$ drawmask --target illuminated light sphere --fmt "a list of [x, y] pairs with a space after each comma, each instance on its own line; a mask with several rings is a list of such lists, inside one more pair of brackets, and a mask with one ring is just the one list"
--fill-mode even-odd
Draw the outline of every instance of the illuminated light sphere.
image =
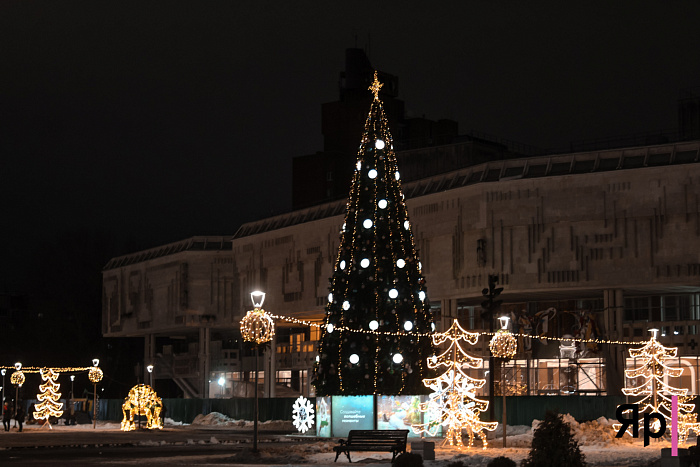
[[401, 259], [398, 259], [396, 263], [398, 268], [403, 268], [405, 265], [405, 260]]
[[18, 362], [14, 364], [16, 370], [19, 371], [21, 370], [22, 366], [23, 365], [19, 362]]
[[225, 384], [225, 379], [223, 376], [218, 379], [218, 383], [220, 386], [224, 386]]
[[368, 175], [370, 179], [374, 179], [377, 177], [378, 173], [375, 169], [371, 169], [370, 171], [369, 169]]
[[360, 264], [362, 268], [367, 268], [370, 264], [370, 260], [366, 258], [362, 259]]
[[410, 226], [410, 225], [409, 221], [405, 221], [404, 224], [404, 226], [405, 230], [409, 230]]
[[396, 172], [395, 173], [395, 178], [397, 181], [400, 180], [400, 175], [398, 171]]
[[320, 357], [318, 354], [315, 358], [316, 363], [317, 362], [320, 362]]
[[357, 170], [361, 170], [361, 161], [357, 161], [356, 166]]
[[398, 353], [397, 353], [393, 355], [392, 359], [394, 363], [399, 364], [403, 361], [403, 357], [402, 354]]
[[342, 306], [343, 310], [349, 310], [350, 306], [350, 305], [349, 301], [344, 301]]
[[375, 143], [375, 148], [380, 150], [383, 149], [384, 149], [385, 145], [384, 141], [380, 139], [377, 139]]
[[434, 333], [436, 329], [436, 327], [434, 321], [432, 324], [431, 322], [431, 329]]
[[344, 223], [342, 227], [342, 231], [344, 232], [346, 228], [346, 223]]
[[340, 269], [343, 270], [345, 269], [346, 263], [343, 259], [340, 263]]
[[371, 228], [373, 224], [372, 220], [370, 219], [365, 219], [363, 222], [363, 227], [367, 229]]
[[373, 320], [369, 322], [369, 326], [370, 330], [375, 331], [378, 329], [379, 325], [378, 321], [377, 320]]
[[24, 384], [25, 380], [25, 376], [23, 372], [21, 371], [16, 371], [12, 373], [10, 380], [11, 384], [15, 385], [16, 386], [21, 386]]
[[329, 333], [329, 334], [333, 332], [334, 328], [333, 324], [331, 324], [329, 323], [326, 328], [328, 333]]
[[398, 291], [395, 289], [391, 289], [388, 294], [390, 298], [394, 299], [398, 297]]
[[349, 358], [350, 363], [355, 364], [357, 364], [359, 361], [359, 356], [356, 354], [351, 354]]
[[500, 358], [511, 359], [516, 355], [517, 349], [517, 340], [508, 330], [499, 330], [493, 337], [490, 342], [489, 345], [491, 352], [495, 357]]
[[274, 328], [274, 323], [270, 315], [264, 310], [257, 308], [256, 309], [248, 311], [244, 318], [240, 321], [240, 328], [243, 339], [247, 342], [255, 342], [256, 344], [260, 344], [268, 342], [273, 338], [275, 333]]
[[384, 209], [386, 208], [388, 204], [386, 200], [384, 199], [382, 199], [378, 201], [378, 206], [380, 209]]
[[103, 374], [102, 370], [98, 367], [92, 367], [89, 371], [88, 376], [89, 380], [93, 383], [95, 384], [99, 383], [102, 379], [103, 378]]
[[413, 323], [410, 321], [406, 321], [404, 324], [404, 329], [407, 331], [411, 331], [413, 328]]
[[419, 261], [418, 266], [419, 270], [422, 270], [422, 263], [420, 262]]
[[331, 293], [329, 293], [328, 297], [328, 301], [332, 303], [333, 301], [333, 294]]
[[419, 291], [419, 293], [418, 295], [420, 300], [423, 301], [425, 300], [426, 295], [424, 291]]

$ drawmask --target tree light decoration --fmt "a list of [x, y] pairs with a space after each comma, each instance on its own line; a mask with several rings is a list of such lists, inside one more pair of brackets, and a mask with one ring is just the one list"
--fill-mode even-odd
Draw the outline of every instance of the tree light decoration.
[[304, 433], [312, 427], [314, 422], [314, 408], [310, 401], [303, 396], [301, 396], [294, 401], [292, 415], [293, 423], [299, 432]]
[[[366, 120], [357, 157], [358, 166], [363, 168], [354, 172], [345, 215], [345, 228], [342, 233], [329, 290], [336, 299], [326, 304], [326, 316], [322, 325], [319, 346], [320, 361], [315, 365], [313, 382], [317, 396], [375, 394], [394, 395], [426, 392], [422, 382], [426, 369], [425, 360], [433, 351], [429, 333], [433, 315], [427, 300], [420, 302], [417, 292], [425, 290], [425, 279], [417, 268], [419, 262], [411, 229], [403, 227], [409, 216], [400, 182], [396, 176], [398, 170], [388, 121], [378, 94], [382, 86], [375, 74], [371, 89], [374, 96]], [[403, 326], [409, 320], [415, 332], [406, 333]], [[358, 364], [351, 364], [350, 357], [356, 353], [361, 359]], [[347, 261], [348, 267], [344, 269], [337, 267], [341, 261]], [[352, 305], [348, 310], [341, 305], [348, 300]], [[403, 260], [405, 268], [396, 266], [399, 259]], [[378, 332], [380, 322], [382, 332]]]
[[507, 359], [511, 359], [516, 355], [517, 349], [517, 340], [508, 330], [508, 325], [509, 317], [502, 317], [498, 319], [501, 321], [501, 329], [495, 333], [490, 342], [489, 347], [493, 355], [498, 358]]
[[[642, 384], [635, 387], [627, 387], [622, 389], [624, 395], [642, 397], [637, 402], [641, 408], [640, 413], [660, 413], [665, 417], [667, 426], [671, 425], [672, 411], [672, 396], [678, 396], [678, 440], [680, 444], [685, 443], [690, 431], [700, 434], [700, 425], [697, 421], [697, 414], [693, 413], [695, 405], [688, 402], [695, 397], [688, 396], [688, 389], [674, 387], [665, 382], [669, 377], [680, 377], [683, 372], [683, 368], [674, 368], [667, 365], [666, 360], [676, 359], [677, 347], [665, 347], [656, 340], [657, 329], [651, 329], [652, 337], [643, 347], [635, 349], [629, 349], [630, 357], [643, 359], [642, 365], [638, 368], [625, 370], [626, 377], [630, 380], [642, 379]], [[656, 419], [652, 425], [653, 432], [658, 432], [660, 423]], [[639, 431], [644, 429], [643, 417], [640, 415]], [[613, 424], [614, 430], [619, 431], [621, 424]], [[625, 432], [632, 435], [632, 427], [628, 426]]]
[[432, 437], [436, 436], [439, 426], [442, 425], [447, 427], [445, 442], [462, 448], [462, 430], [467, 429], [469, 436], [469, 449], [472, 445], [476, 434], [482, 441], [484, 450], [488, 445], [484, 430], [493, 431], [497, 428], [498, 422], [484, 422], [479, 419], [479, 413], [488, 409], [488, 402], [476, 398], [476, 390], [485, 384], [485, 380], [472, 378], [465, 373], [463, 367], [474, 369], [482, 366], [482, 360], [466, 353], [459, 343], [474, 345], [478, 339], [478, 334], [465, 331], [455, 318], [451, 327], [446, 332], [434, 334], [432, 338], [435, 347], [449, 340], [449, 346], [442, 354], [428, 358], [428, 367], [432, 369], [443, 367], [447, 369], [444, 373], [435, 378], [423, 379], [425, 386], [433, 390], [428, 401], [420, 404], [420, 410], [427, 413], [429, 422], [424, 424], [416, 424], [411, 426], [415, 433], [426, 433]]
[[159, 398], [154, 390], [150, 386], [143, 384], [139, 384], [130, 390], [122, 406], [123, 413], [124, 417], [121, 423], [121, 431], [133, 431], [136, 427], [134, 420], [134, 415], [138, 416], [145, 415], [147, 419], [146, 426], [147, 429], [162, 429], [162, 425], [160, 416], [163, 406], [161, 398]]
[[59, 375], [50, 368], [41, 369], [41, 376], [45, 383], [39, 386], [40, 393], [37, 396], [38, 403], [35, 404], [35, 410], [33, 414], [34, 419], [39, 420], [44, 420], [51, 430], [52, 428], [49, 421], [50, 417], [60, 418], [63, 413], [62, 408], [63, 404], [59, 402], [61, 395], [58, 391], [61, 385], [56, 382]]

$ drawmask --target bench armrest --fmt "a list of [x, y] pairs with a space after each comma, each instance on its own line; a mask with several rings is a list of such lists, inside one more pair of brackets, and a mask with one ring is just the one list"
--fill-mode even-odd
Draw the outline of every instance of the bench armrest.
[[348, 442], [344, 439], [339, 439], [338, 441], [339, 445], [343, 446], [344, 445]]

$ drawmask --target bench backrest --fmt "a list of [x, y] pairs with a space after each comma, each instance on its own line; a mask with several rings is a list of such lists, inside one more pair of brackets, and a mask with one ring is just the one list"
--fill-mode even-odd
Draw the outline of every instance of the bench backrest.
[[365, 445], [372, 446], [405, 447], [406, 442], [409, 430], [350, 430], [348, 436], [347, 443], [357, 446]]

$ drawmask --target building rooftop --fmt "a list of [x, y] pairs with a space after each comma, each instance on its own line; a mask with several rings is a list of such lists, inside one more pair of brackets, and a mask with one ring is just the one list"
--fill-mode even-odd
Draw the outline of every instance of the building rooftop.
[[141, 262], [185, 251], [228, 251], [232, 250], [231, 236], [197, 236], [191, 238], [153, 248], [113, 258], [104, 266], [103, 270], [108, 270]]
[[[700, 141], [675, 143], [575, 153], [493, 161], [437, 175], [403, 184], [403, 194], [408, 199], [479, 183], [588, 173], [649, 167], [696, 163], [700, 163]], [[347, 200], [339, 200], [243, 224], [232, 238], [241, 238], [311, 221], [335, 216], [343, 213], [347, 204]]]

